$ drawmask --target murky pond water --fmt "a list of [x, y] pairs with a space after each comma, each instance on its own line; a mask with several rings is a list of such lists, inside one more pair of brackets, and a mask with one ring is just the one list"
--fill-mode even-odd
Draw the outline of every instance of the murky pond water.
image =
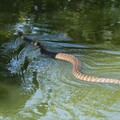
[[72, 73], [72, 65], [68, 62], [52, 59], [45, 55], [41, 55], [40, 50], [36, 47], [22, 41], [15, 33], [17, 29], [23, 30], [27, 36], [37, 41], [40, 41], [47, 49], [52, 51], [69, 53], [77, 57], [81, 61], [82, 67], [82, 72], [89, 75], [112, 78], [120, 78], [120, 33], [119, 35], [120, 27], [120, 16], [119, 14], [120, 10], [118, 1], [105, 2], [85, 1], [78, 2], [62, 0], [64, 1], [57, 0], [57, 2], [53, 1], [37, 1], [35, 2], [31, 0], [22, 2], [18, 0], [19, 1], [10, 0], [8, 6], [8, 2], [4, 1], [0, 6], [0, 42], [0, 84], [0, 120], [72, 120], [120, 120], [120, 85], [84, 82], [75, 78]]

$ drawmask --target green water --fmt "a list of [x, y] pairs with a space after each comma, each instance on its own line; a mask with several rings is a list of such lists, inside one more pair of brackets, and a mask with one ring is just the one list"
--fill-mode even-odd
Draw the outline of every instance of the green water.
[[47, 0], [41, 1], [37, 0], [35, 1], [31, 0], [27, 1], [23, 0], [3, 0], [0, 5], [0, 81], [0, 120], [120, 120], [120, 86], [112, 84], [90, 83], [81, 81], [75, 78], [72, 73], [72, 66], [68, 62], [53, 59], [41, 54], [39, 49], [35, 46], [30, 45], [24, 42], [15, 34], [17, 29], [21, 29], [29, 37], [44, 44], [48, 50], [59, 52], [63, 52], [71, 54], [77, 57], [81, 62], [83, 73], [95, 76], [114, 78], [120, 78], [120, 6], [119, 8], [120, 2], [116, 0], [107, 1], [99, 0], [84, 0], [78, 1], [68, 0]]

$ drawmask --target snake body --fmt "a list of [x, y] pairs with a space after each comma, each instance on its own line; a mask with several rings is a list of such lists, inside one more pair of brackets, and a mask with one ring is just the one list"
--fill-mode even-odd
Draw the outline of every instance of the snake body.
[[73, 73], [75, 77], [81, 80], [91, 82], [107, 83], [109, 83], [120, 84], [120, 80], [118, 79], [114, 79], [106, 78], [96, 77], [84, 74], [81, 72], [79, 64], [79, 60], [74, 56], [69, 54], [61, 53], [57, 53], [59, 54], [56, 54], [55, 58], [58, 59], [67, 61], [71, 63], [72, 63], [73, 67]]
[[81, 69], [79, 64], [79, 60], [74, 56], [69, 54], [63, 53], [59, 53], [51, 52], [45, 49], [45, 48], [40, 42], [36, 42], [32, 40], [29, 38], [25, 37], [21, 31], [18, 31], [18, 34], [21, 38], [22, 39], [27, 42], [29, 42], [29, 43], [39, 47], [41, 52], [41, 54], [45, 54], [49, 56], [50, 57], [61, 60], [67, 61], [71, 63], [72, 63], [73, 67], [73, 75], [80, 80], [86, 81], [89, 82], [94, 82], [103, 83], [107, 83], [120, 84], [120, 80], [118, 79], [105, 78], [90, 76], [91, 75], [87, 75], [81, 72]]

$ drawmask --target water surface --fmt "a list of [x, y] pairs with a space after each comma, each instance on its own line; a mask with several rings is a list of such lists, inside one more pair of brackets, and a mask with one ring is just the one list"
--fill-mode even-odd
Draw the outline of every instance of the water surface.
[[65, 1], [51, 2], [47, 1], [38, 1], [35, 3], [31, 0], [28, 2], [13, 1], [9, 0], [9, 6], [5, 0], [0, 6], [0, 42], [0, 83], [0, 120], [48, 120], [46, 119], [53, 120], [53, 119], [60, 120], [101, 120], [119, 120], [120, 116], [120, 86], [112, 84], [92, 83], [80, 81], [73, 76], [72, 71], [72, 65], [67, 62], [53, 59], [41, 54], [38, 48], [22, 41], [15, 33], [17, 29], [23, 30], [26, 35], [31, 38], [42, 43], [47, 49], [52, 51], [69, 53], [77, 57], [81, 64], [83, 73], [95, 76], [114, 78], [120, 78], [120, 52], [119, 35], [120, 14], [119, 16], [120, 9], [118, 6], [120, 2], [114, 1], [110, 2], [90, 1], [86, 2], [82, 1], [81, 2]]

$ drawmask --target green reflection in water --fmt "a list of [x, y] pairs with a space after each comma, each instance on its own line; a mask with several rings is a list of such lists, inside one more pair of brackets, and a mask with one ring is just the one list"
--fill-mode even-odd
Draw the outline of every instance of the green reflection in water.
[[120, 12], [119, 6], [120, 2], [116, 0], [112, 1], [103, 1], [99, 0], [95, 1], [91, 0], [77, 1], [67, 0], [52, 0], [32, 1], [34, 0], [24, 1], [4, 0], [0, 5], [0, 42], [1, 47], [0, 52], [1, 59], [0, 60], [0, 118], [5, 120], [9, 119], [11, 120], [15, 119], [20, 120], [29, 119], [33, 120], [36, 119], [44, 120], [48, 119], [51, 120], [56, 119], [60, 120], [79, 119], [87, 119], [91, 120], [96, 119], [112, 119], [119, 120], [120, 106], [120, 94], [119, 86], [107, 84], [97, 84], [82, 82], [76, 79], [72, 74], [72, 68], [69, 63], [52, 59], [40, 54], [38, 48], [24, 43], [14, 35], [16, 29], [21, 28], [30, 37], [43, 43], [49, 50], [74, 54], [81, 61], [82, 67], [82, 71], [87, 74], [98, 76], [114, 78], [119, 78], [120, 63], [119, 36], [119, 10]]

